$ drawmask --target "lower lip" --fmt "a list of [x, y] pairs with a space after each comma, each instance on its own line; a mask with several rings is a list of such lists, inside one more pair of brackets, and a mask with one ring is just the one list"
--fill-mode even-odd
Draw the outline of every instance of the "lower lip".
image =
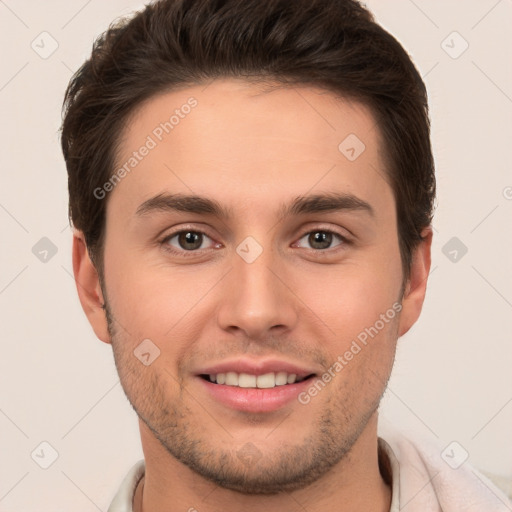
[[216, 384], [199, 377], [198, 377], [212, 398], [230, 408], [246, 412], [257, 413], [270, 412], [275, 411], [294, 401], [298, 401], [298, 395], [311, 384], [312, 377], [297, 383], [261, 389], [259, 388], [245, 388]]

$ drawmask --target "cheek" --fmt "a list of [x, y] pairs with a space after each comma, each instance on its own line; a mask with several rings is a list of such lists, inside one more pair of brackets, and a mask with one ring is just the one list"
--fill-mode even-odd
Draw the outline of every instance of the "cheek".
[[162, 351], [163, 358], [171, 357], [177, 360], [187, 351], [191, 349], [191, 343], [200, 337], [200, 332], [211, 317], [211, 305], [209, 300], [209, 293], [223, 276], [222, 268], [195, 270], [191, 266], [180, 269], [162, 265], [144, 264], [134, 258], [122, 258], [111, 251], [109, 260], [105, 259], [106, 267], [108, 297], [111, 309], [116, 318], [129, 334], [134, 346], [149, 337]]
[[400, 261], [390, 260], [389, 264], [380, 266], [377, 262], [356, 263], [321, 269], [304, 275], [298, 294], [307, 306], [334, 332], [337, 339], [352, 339], [365, 329], [373, 325], [379, 320], [380, 316], [390, 310], [387, 319], [395, 316], [401, 283], [401, 272]]

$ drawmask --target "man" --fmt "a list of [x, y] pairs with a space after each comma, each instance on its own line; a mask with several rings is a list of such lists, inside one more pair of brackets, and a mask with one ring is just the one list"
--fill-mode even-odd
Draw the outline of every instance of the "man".
[[370, 13], [353, 0], [162, 0], [114, 26], [98, 39], [90, 58], [74, 76], [66, 94], [62, 144], [69, 175], [70, 216], [74, 226], [73, 265], [81, 304], [98, 338], [111, 344], [123, 389], [138, 415], [145, 459], [132, 468], [111, 505], [109, 511], [233, 511], [237, 510], [457, 511], [509, 510], [504, 495], [466, 465], [454, 471], [436, 453], [391, 433], [384, 438], [377, 435], [378, 406], [390, 375], [397, 341], [420, 316], [429, 272], [435, 183], [425, 87], [412, 62], [397, 41], [374, 22]]

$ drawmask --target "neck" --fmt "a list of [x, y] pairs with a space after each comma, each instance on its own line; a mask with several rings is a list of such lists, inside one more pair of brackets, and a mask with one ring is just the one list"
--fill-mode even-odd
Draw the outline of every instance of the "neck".
[[359, 512], [389, 512], [391, 500], [391, 489], [384, 481], [379, 470], [377, 435], [377, 417], [376, 413], [347, 456], [316, 482], [300, 490], [273, 495], [245, 495], [219, 486], [206, 480], [170, 455], [144, 424], [140, 422], [141, 435], [146, 464], [146, 472], [135, 493], [133, 508], [134, 512], [144, 512], [162, 510], [171, 512], [181, 510], [207, 512], [222, 510], [226, 512], [237, 512], [242, 509], [248, 512], [255, 512], [263, 509], [267, 512], [276, 512], [292, 507], [302, 509], [307, 508], [308, 512], [342, 511]]

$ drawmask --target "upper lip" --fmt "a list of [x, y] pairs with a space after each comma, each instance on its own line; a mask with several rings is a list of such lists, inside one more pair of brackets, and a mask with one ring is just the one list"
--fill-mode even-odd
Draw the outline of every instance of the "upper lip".
[[239, 358], [237, 359], [227, 360], [201, 368], [197, 373], [200, 375], [216, 375], [220, 373], [226, 373], [230, 372], [241, 373], [245, 373], [258, 376], [269, 373], [285, 372], [289, 374], [296, 374], [298, 378], [304, 378], [310, 375], [318, 373], [315, 369], [301, 365], [277, 359], [249, 359]]

